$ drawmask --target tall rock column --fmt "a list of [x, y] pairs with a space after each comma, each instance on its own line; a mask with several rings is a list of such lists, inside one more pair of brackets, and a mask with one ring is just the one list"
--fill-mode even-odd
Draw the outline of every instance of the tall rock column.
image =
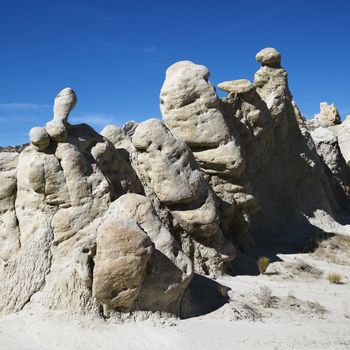
[[187, 61], [182, 61], [174, 64], [167, 69], [166, 76], [160, 95], [160, 106], [164, 122], [176, 136], [182, 140], [190, 147], [195, 159], [205, 174], [219, 199], [220, 209], [220, 224], [224, 234], [237, 244], [245, 240], [244, 236], [248, 226], [249, 216], [246, 207], [257, 207], [256, 199], [247, 192], [248, 186], [242, 178], [244, 173], [245, 163], [243, 152], [239, 135], [231, 118], [227, 118], [224, 112], [224, 107], [217, 95], [214, 87], [209, 81], [209, 70], [204, 66]]

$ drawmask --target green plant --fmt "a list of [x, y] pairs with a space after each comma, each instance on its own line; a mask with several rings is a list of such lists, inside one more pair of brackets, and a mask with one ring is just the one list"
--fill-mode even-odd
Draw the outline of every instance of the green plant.
[[340, 284], [343, 278], [344, 277], [340, 274], [338, 273], [329, 273], [327, 276], [328, 281], [331, 283], [336, 284]]
[[270, 259], [267, 257], [260, 257], [257, 262], [257, 264], [260, 274], [264, 274], [266, 270], [270, 263]]

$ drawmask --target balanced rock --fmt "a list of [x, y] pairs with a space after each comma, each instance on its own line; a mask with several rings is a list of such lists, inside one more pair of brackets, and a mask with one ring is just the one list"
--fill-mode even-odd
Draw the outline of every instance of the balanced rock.
[[254, 89], [254, 85], [248, 80], [244, 79], [241, 79], [237, 80], [227, 81], [217, 84], [218, 88], [226, 92], [235, 94], [238, 93], [246, 93]]
[[256, 60], [262, 65], [264, 65], [274, 67], [279, 67], [281, 62], [281, 54], [274, 48], [264, 48], [256, 54]]

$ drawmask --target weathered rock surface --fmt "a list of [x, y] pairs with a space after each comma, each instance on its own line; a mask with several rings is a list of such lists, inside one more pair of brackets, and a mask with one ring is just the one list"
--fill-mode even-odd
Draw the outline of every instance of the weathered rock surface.
[[161, 202], [168, 204], [184, 203], [194, 201], [203, 190], [204, 184], [203, 176], [193, 158], [192, 154], [183, 142], [172, 136], [170, 132], [160, 120], [152, 119], [138, 125], [132, 138], [132, 142], [137, 151], [137, 158], [146, 182], [150, 185]]
[[[184, 141], [190, 147], [197, 162], [205, 173], [211, 176], [216, 175], [222, 177], [227, 189], [237, 184], [244, 175], [245, 161], [242, 153], [240, 137], [235, 126], [235, 121], [229, 117], [225, 109], [232, 108], [230, 104], [228, 108], [218, 97], [212, 84], [208, 82], [209, 72], [206, 67], [185, 61], [176, 64], [167, 69], [166, 78], [161, 91], [161, 109], [164, 121], [174, 134]], [[221, 226], [229, 230], [231, 225], [224, 222], [235, 216], [238, 217], [238, 221], [247, 223], [240, 225], [241, 233], [245, 232], [249, 219], [249, 214], [241, 211], [236, 211], [237, 204], [233, 196], [230, 196], [225, 209], [220, 211]], [[226, 90], [231, 92], [236, 91], [230, 95], [236, 98], [250, 100], [255, 91], [254, 86], [247, 80], [236, 81], [223, 83]], [[201, 142], [198, 127], [204, 122], [208, 124], [205, 132], [211, 135], [205, 135], [207, 142]], [[192, 212], [179, 215], [176, 211], [175, 215], [180, 223]], [[217, 137], [217, 129], [210, 124], [221, 125], [221, 137]], [[213, 187], [219, 198], [222, 193]], [[218, 206], [224, 206], [222, 197]], [[223, 232], [228, 235], [233, 232]], [[248, 188], [242, 187], [245, 192]], [[178, 92], [181, 87], [183, 92]], [[207, 120], [209, 114], [211, 118]], [[185, 114], [186, 118], [182, 119]]]
[[[350, 197], [350, 169], [347, 165], [345, 160], [342, 154], [339, 146], [337, 137], [330, 131], [327, 129], [321, 127], [311, 131], [311, 135], [316, 147], [317, 152], [323, 160], [325, 164], [334, 176], [334, 182], [335, 190], [340, 187], [341, 187], [347, 197]], [[338, 192], [342, 192], [340, 188]]]
[[19, 233], [15, 209], [16, 191], [17, 185], [16, 170], [19, 156], [17, 153], [1, 152], [0, 155], [0, 259], [6, 261], [14, 254], [20, 249]]
[[244, 79], [238, 79], [240, 80], [226, 81], [219, 84], [218, 83], [218, 88], [226, 92], [233, 93], [233, 94], [238, 93], [246, 93], [254, 89], [254, 85], [248, 80]]
[[342, 154], [347, 164], [349, 164], [350, 160], [350, 121], [348, 116], [341, 124], [339, 124], [335, 125], [328, 128], [337, 138]]
[[281, 61], [281, 54], [274, 48], [264, 48], [256, 54], [256, 59], [260, 64], [269, 66], [273, 67], [277, 67], [280, 65]]
[[167, 69], [165, 82], [162, 87], [160, 96], [161, 102], [160, 106], [164, 121], [166, 124], [177, 137], [187, 143], [191, 147], [217, 147], [220, 143], [229, 139], [229, 131], [225, 122], [224, 117], [219, 107], [219, 100], [217, 96], [213, 85], [208, 80], [210, 74], [208, 70], [205, 66], [195, 64], [189, 61], [182, 61], [176, 63]]
[[93, 293], [95, 297], [103, 303], [113, 308], [121, 308], [130, 309], [133, 305], [140, 292], [148, 261], [153, 253], [153, 247], [150, 239], [135, 223], [120, 219], [121, 220], [109, 220], [103, 223], [98, 230], [96, 242], [97, 248], [95, 259], [93, 286]]
[[347, 145], [350, 133], [349, 120], [342, 123], [334, 105], [321, 104], [321, 113], [310, 121], [303, 117], [289, 90], [287, 73], [281, 66], [281, 54], [273, 48], [265, 48], [255, 56], [261, 66], [254, 76], [254, 83], [244, 79], [223, 82], [218, 86], [229, 94], [221, 100], [209, 80], [209, 71], [205, 66], [182, 60], [168, 68], [160, 96], [160, 106], [164, 121], [151, 119], [141, 123], [129, 122], [120, 128], [109, 124], [99, 134], [86, 124], [70, 125], [68, 118], [78, 99], [71, 88], [63, 89], [55, 99], [52, 119], [43, 127], [34, 127], [29, 134], [30, 144], [23, 149], [9, 148], [0, 151], [0, 314], [7, 314], [33, 307], [41, 307], [77, 314], [95, 315], [106, 318], [119, 317], [123, 312], [158, 311], [181, 315], [192, 315], [191, 306], [198, 294], [193, 292], [200, 280], [198, 273], [213, 277], [225, 273], [236, 273], [247, 270], [247, 261], [255, 266], [255, 257], [263, 254], [273, 257], [280, 252], [291, 252], [303, 249], [312, 236], [327, 225], [333, 227], [349, 218], [350, 174], [346, 163], [350, 158]]
[[[191, 260], [183, 253], [178, 243], [175, 239], [162, 223], [155, 211], [150, 200], [143, 196], [135, 194], [127, 194], [118, 198], [110, 207], [106, 217], [113, 223], [121, 222], [128, 225], [136, 227], [144, 233], [152, 243], [152, 254], [147, 267], [144, 263], [145, 275], [142, 270], [139, 273], [140, 278], [143, 277], [143, 282], [135, 302], [140, 309], [146, 310], [171, 312], [176, 314], [180, 314], [180, 304], [182, 296], [191, 280], [193, 273], [193, 268]], [[98, 261], [95, 261], [94, 276], [99, 266]], [[128, 249], [123, 256], [129, 256], [132, 251]], [[99, 286], [99, 282], [95, 279], [96, 286]], [[97, 241], [97, 251], [99, 246], [99, 241]], [[101, 260], [104, 265], [103, 259]]]
[[325, 127], [323, 128], [331, 127], [336, 125], [341, 124], [341, 119], [338, 111], [335, 105], [334, 104], [330, 104], [330, 105], [325, 102], [321, 102], [323, 103], [320, 103], [320, 113], [315, 115], [313, 119], [307, 120], [307, 125], [312, 129], [319, 127]]

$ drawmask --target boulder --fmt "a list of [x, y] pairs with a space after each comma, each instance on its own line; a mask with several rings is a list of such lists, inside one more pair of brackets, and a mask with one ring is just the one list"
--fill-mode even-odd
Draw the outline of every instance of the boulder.
[[238, 93], [246, 93], [251, 91], [254, 89], [254, 85], [248, 80], [244, 79], [240, 79], [238, 80], [227, 81], [217, 84], [218, 88], [226, 92], [235, 94]]
[[30, 138], [30, 142], [37, 150], [42, 151], [46, 149], [49, 146], [50, 142], [50, 138], [48, 134], [45, 129], [46, 128], [39, 127], [35, 127], [30, 130], [29, 136]]
[[244, 160], [241, 153], [241, 149], [239, 145], [233, 140], [225, 144], [221, 144], [216, 148], [203, 150], [198, 152], [194, 151], [193, 154], [196, 160], [202, 169], [208, 174], [219, 174], [231, 176], [236, 177], [240, 177], [240, 176], [244, 170]]
[[114, 308], [119, 308], [130, 309], [140, 292], [148, 261], [152, 255], [153, 247], [149, 238], [135, 223], [125, 220], [114, 219], [106, 221], [100, 226], [97, 236], [97, 249], [95, 259], [95, 264], [93, 274], [93, 295], [104, 304]]
[[212, 84], [208, 80], [210, 74], [208, 70], [205, 66], [195, 64], [189, 61], [180, 61], [169, 67], [166, 72], [166, 78], [162, 87], [160, 95], [160, 107], [163, 117], [165, 123], [175, 135], [186, 143], [191, 147], [215, 147], [229, 138], [229, 131], [219, 106], [219, 99]]
[[281, 54], [274, 48], [264, 48], [256, 54], [256, 61], [263, 65], [274, 67], [279, 67], [281, 62]]
[[338, 111], [335, 105], [333, 104], [329, 104], [323, 101], [320, 105], [320, 113], [315, 115], [314, 117], [315, 121], [315, 123], [321, 127], [330, 127], [336, 125], [341, 124], [341, 119]]
[[165, 227], [156, 213], [150, 200], [142, 195], [134, 194], [127, 194], [118, 198], [110, 207], [107, 215], [117, 218], [136, 223], [150, 239], [154, 246], [154, 253], [146, 271], [144, 281], [137, 302], [138, 307], [143, 309], [155, 311], [159, 310], [173, 313], [179, 315], [181, 298], [192, 278], [193, 272], [192, 262], [183, 252], [177, 242], [171, 234]]
[[195, 162], [191, 153], [184, 142], [174, 137], [164, 124], [160, 120], [152, 119], [138, 125], [132, 138], [132, 142], [137, 151], [137, 160], [142, 174], [146, 177], [146, 181], [161, 201], [166, 204], [173, 204], [186, 203], [195, 200], [202, 191], [204, 184], [203, 177]]

